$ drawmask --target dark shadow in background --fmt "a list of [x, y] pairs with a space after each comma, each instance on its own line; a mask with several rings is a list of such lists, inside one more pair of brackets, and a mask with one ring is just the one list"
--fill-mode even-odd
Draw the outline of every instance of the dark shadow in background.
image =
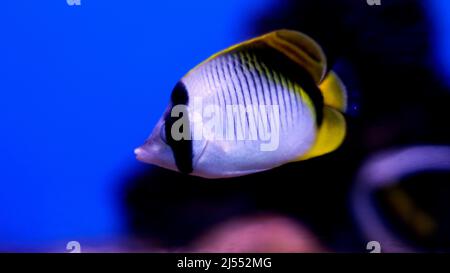
[[209, 181], [152, 167], [126, 181], [126, 205], [131, 233], [166, 248], [178, 248], [186, 246], [199, 235], [222, 221], [238, 216], [263, 212], [276, 212], [301, 220], [331, 249], [339, 251], [365, 251], [365, 243], [355, 230], [348, 206], [348, 193], [355, 174], [364, 159], [370, 154], [386, 148], [420, 143], [449, 144], [450, 135], [446, 112], [449, 104], [449, 93], [434, 75], [431, 56], [433, 49], [429, 39], [433, 33], [422, 1], [407, 0], [383, 1], [381, 6], [368, 6], [364, 0], [334, 0], [280, 1], [279, 9], [259, 19], [255, 26], [255, 35], [280, 28], [296, 29], [308, 34], [318, 41], [326, 52], [331, 66], [336, 65], [337, 69], [347, 86], [353, 103], [348, 119], [348, 136], [342, 148], [329, 155], [303, 162], [291, 164], [263, 173], [232, 179]]

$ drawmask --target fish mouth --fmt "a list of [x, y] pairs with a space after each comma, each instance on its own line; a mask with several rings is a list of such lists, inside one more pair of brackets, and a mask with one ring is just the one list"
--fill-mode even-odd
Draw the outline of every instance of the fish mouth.
[[139, 147], [135, 149], [134, 148], [134, 153], [136, 157], [137, 160], [141, 161], [145, 161], [145, 158], [148, 157], [148, 152], [141, 146]]
[[149, 139], [142, 145], [134, 149], [134, 152], [136, 159], [145, 163], [161, 166], [170, 165], [171, 159], [167, 158], [168, 150], [168, 146], [160, 143], [152, 139]]

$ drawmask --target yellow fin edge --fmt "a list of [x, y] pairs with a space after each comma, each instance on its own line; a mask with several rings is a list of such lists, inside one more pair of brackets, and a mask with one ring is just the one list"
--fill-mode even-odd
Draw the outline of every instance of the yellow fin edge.
[[326, 58], [320, 46], [310, 37], [300, 32], [291, 30], [279, 29], [242, 42], [231, 46], [214, 54], [190, 70], [187, 75], [203, 64], [219, 56], [244, 46], [257, 42], [262, 42], [284, 54], [296, 63], [308, 71], [318, 84], [324, 77], [326, 69]]
[[346, 124], [345, 119], [342, 113], [337, 110], [332, 108], [328, 106], [324, 106], [323, 113], [323, 120], [321, 125], [318, 130], [316, 140], [312, 147], [308, 152], [297, 159], [296, 161], [304, 160], [315, 157], [323, 155], [331, 152], [337, 149], [341, 145], [344, 140], [346, 133]]
[[345, 112], [347, 108], [347, 93], [346, 89], [344, 85], [336, 73], [332, 71], [330, 71], [325, 78], [321, 83], [319, 87], [322, 93], [324, 100], [324, 104], [333, 108], [340, 110], [341, 112]]

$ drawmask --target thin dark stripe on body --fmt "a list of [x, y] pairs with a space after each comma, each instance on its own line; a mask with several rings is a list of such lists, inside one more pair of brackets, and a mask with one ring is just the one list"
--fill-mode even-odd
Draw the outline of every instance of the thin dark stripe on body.
[[[228, 52], [212, 60], [207, 69], [208, 79], [208, 84], [213, 86], [221, 108], [225, 109], [225, 105], [242, 105], [247, 106], [278, 105], [279, 109], [281, 129], [289, 128], [295, 124], [303, 109], [303, 95], [301, 90], [307, 94], [313, 103], [317, 125], [320, 125], [322, 120], [323, 98], [320, 91], [311, 77], [305, 70], [278, 51], [265, 45], [255, 44], [244, 49]], [[232, 120], [235, 134], [237, 128], [243, 126], [242, 121], [239, 117]], [[253, 120], [256, 125], [261, 124], [262, 118], [260, 114], [256, 114], [251, 111]], [[224, 117], [222, 124], [225, 130], [228, 126], [226, 117]], [[249, 112], [246, 116], [247, 129], [250, 122]], [[265, 120], [271, 121], [267, 110]], [[271, 126], [269, 122], [263, 126]], [[259, 129], [255, 132], [259, 136]]]

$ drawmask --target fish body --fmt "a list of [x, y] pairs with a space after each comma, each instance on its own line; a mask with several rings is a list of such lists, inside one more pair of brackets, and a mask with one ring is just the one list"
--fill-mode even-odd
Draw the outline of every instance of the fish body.
[[320, 47], [309, 37], [296, 31], [278, 30], [241, 43], [215, 54], [188, 72], [176, 85], [172, 93], [170, 102], [164, 115], [158, 122], [146, 143], [136, 150], [137, 158], [145, 162], [158, 165], [162, 167], [208, 178], [219, 178], [239, 176], [266, 170], [291, 162], [305, 159], [333, 151], [341, 144], [345, 135], [345, 121], [342, 114], [346, 106], [346, 96], [344, 88], [337, 75], [332, 72], [327, 73], [325, 57]]

